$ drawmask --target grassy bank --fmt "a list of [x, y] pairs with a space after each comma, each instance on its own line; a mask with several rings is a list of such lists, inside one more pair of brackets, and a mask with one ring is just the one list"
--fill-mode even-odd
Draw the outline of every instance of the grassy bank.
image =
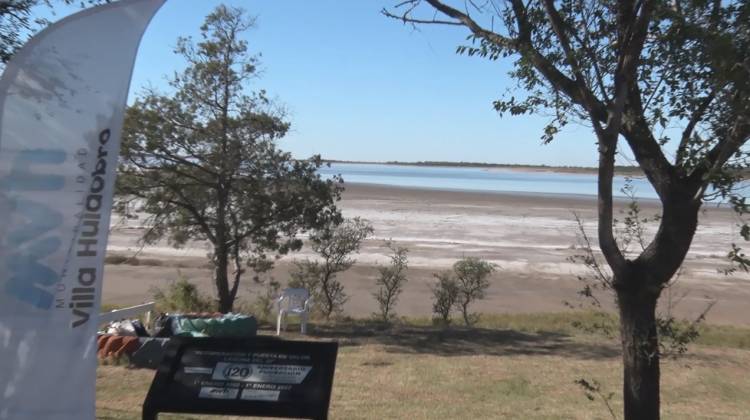
[[[447, 333], [460, 331], [505, 330], [523, 333], [548, 334], [556, 334], [588, 340], [613, 339], [619, 337], [619, 320], [615, 314], [596, 311], [566, 311], [560, 312], [507, 314], [482, 314], [472, 330], [465, 328], [460, 320], [455, 319]], [[728, 325], [701, 324], [698, 328], [699, 335], [693, 345], [720, 348], [750, 350], [750, 328]], [[369, 319], [348, 319], [329, 324], [323, 323], [317, 324], [318, 329], [322, 331], [339, 329], [345, 331], [367, 331], [373, 335], [384, 333], [387, 326]], [[430, 330], [441, 331], [440, 327], [435, 329], [431, 318], [400, 318], [389, 326], [393, 331], [408, 330], [414, 326]], [[687, 322], [677, 322], [677, 328], [687, 328]], [[269, 319], [266, 324], [271, 327]]]
[[[524, 332], [548, 332], [574, 335], [616, 337], [619, 333], [619, 320], [615, 314], [605, 312], [585, 311], [568, 311], [564, 312], [513, 314], [487, 314], [480, 317], [477, 327], [496, 329], [506, 329]], [[727, 325], [702, 324], [698, 327], [699, 335], [694, 344], [705, 346], [723, 348], [750, 349], [750, 328]], [[407, 322], [426, 326], [432, 322], [428, 319], [407, 320]], [[688, 327], [686, 322], [677, 322], [677, 328], [683, 328]]]
[[[405, 320], [389, 328], [374, 322], [362, 320], [313, 325], [309, 339], [337, 340], [340, 344], [331, 408], [331, 419], [497, 419], [508, 418], [531, 419], [610, 419], [606, 406], [599, 400], [589, 401], [575, 381], [582, 378], [599, 381], [603, 394], [614, 393], [611, 403], [617, 414], [621, 409], [619, 390], [621, 379], [618, 340], [596, 332], [587, 332], [586, 326], [616, 321], [612, 316], [586, 312], [570, 312], [558, 314], [495, 315], [483, 317], [475, 328], [454, 327], [447, 329], [433, 327], [428, 320]], [[747, 374], [750, 363], [750, 352], [747, 345], [750, 331], [738, 328], [707, 326], [701, 344], [693, 346], [687, 357], [663, 361], [663, 419], [699, 418], [750, 418], [750, 379]], [[97, 415], [99, 419], [136, 419], [154, 372], [115, 366], [101, 366], [98, 371], [97, 390]], [[159, 416], [166, 419], [199, 419], [205, 416]], [[303, 338], [290, 332], [287, 338]]]

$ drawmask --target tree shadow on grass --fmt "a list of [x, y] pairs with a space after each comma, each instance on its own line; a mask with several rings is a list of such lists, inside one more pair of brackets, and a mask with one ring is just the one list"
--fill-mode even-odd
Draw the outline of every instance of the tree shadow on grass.
[[553, 332], [540, 332], [536, 333], [502, 329], [456, 327], [444, 328], [428, 326], [396, 326], [385, 328], [375, 323], [345, 323], [347, 324], [316, 325], [310, 335], [316, 338], [337, 340], [341, 346], [359, 346], [367, 344], [378, 344], [386, 346], [386, 352], [397, 353], [428, 354], [444, 356], [485, 355], [501, 356], [508, 355], [546, 355], [568, 357], [580, 359], [601, 359], [619, 357], [620, 351], [616, 344], [604, 339], [595, 342], [576, 338], [566, 334]]

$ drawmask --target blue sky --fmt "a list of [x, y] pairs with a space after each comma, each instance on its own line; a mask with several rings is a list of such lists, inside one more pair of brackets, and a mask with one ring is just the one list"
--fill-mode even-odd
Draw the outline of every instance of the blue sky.
[[[551, 145], [541, 146], [540, 137], [546, 119], [541, 117], [499, 117], [491, 105], [513, 82], [506, 75], [509, 63], [455, 55], [455, 46], [464, 43], [467, 32], [459, 27], [422, 27], [417, 30], [380, 15], [380, 8], [397, 3], [392, 0], [237, 0], [223, 3], [242, 7], [258, 18], [257, 27], [246, 34], [251, 51], [262, 53], [262, 78], [253, 82], [253, 88], [264, 88], [289, 109], [293, 130], [280, 144], [299, 158], [317, 153], [329, 159], [380, 161], [407, 161], [428, 160], [587, 166], [596, 165], [595, 138], [588, 127], [577, 126], [567, 128]], [[131, 86], [131, 100], [144, 85], [164, 85], [164, 76], [181, 68], [182, 63], [172, 52], [177, 36], [196, 35], [203, 19], [220, 1], [198, 0], [169, 0], [154, 19], [142, 41]]]

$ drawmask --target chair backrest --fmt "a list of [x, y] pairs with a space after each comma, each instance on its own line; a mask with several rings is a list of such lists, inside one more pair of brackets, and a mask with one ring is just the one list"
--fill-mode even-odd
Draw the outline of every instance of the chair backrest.
[[303, 288], [287, 288], [282, 291], [280, 304], [280, 309], [289, 310], [299, 310], [304, 309], [305, 305], [305, 301], [310, 297], [308, 290]]

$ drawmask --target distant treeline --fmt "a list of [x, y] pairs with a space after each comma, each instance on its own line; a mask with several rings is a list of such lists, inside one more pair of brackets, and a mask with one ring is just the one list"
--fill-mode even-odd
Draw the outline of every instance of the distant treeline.
[[[583, 173], [596, 173], [598, 168], [590, 167], [566, 166], [531, 165], [525, 164], [505, 164], [474, 162], [467, 162], [461, 161], [457, 162], [441, 161], [428, 161], [406, 162], [393, 161], [379, 162], [358, 161], [336, 160], [326, 160], [326, 162], [335, 163], [377, 164], [412, 166], [439, 167], [461, 167], [511, 169], [519, 169], [543, 171], [558, 172]], [[642, 168], [635, 166], [615, 166], [615, 173], [622, 175], [643, 176]]]

